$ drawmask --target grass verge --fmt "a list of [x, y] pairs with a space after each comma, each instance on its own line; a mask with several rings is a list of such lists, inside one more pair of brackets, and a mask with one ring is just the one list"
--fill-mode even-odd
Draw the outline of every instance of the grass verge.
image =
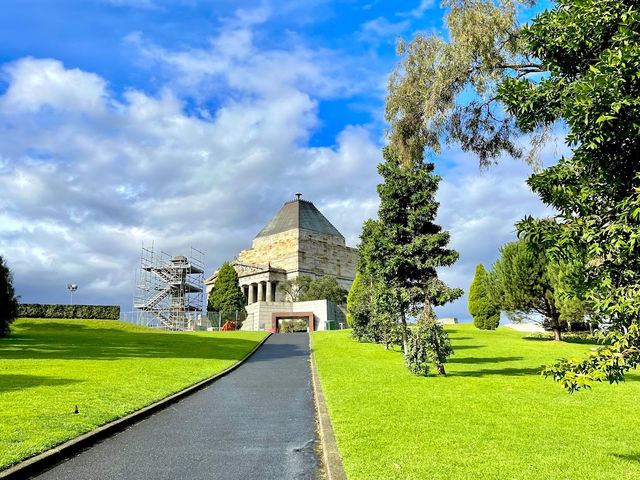
[[640, 376], [634, 373], [627, 376], [627, 382], [618, 386], [598, 385], [593, 390], [569, 395], [553, 382], [538, 375], [539, 366], [564, 356], [582, 356], [589, 345], [523, 338], [528, 334], [503, 328], [493, 332], [479, 331], [471, 325], [448, 326], [455, 354], [446, 365], [448, 377], [416, 377], [407, 372], [399, 351], [386, 351], [379, 345], [358, 343], [350, 338], [350, 331], [313, 332], [313, 338], [318, 372], [348, 479], [537, 479], [585, 479], [640, 479]]
[[[51, 320], [21, 319], [12, 324], [12, 335], [0, 340], [0, 470], [8, 466], [150, 404], [223, 370], [240, 360], [264, 338], [266, 332], [165, 332], [116, 321], [84, 320]], [[73, 414], [76, 404], [80, 414]]]

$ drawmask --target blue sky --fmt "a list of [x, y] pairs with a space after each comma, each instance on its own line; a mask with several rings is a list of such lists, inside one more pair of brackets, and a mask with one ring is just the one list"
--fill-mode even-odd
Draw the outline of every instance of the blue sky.
[[[298, 191], [315, 203], [346, 237], [349, 245], [356, 246], [362, 221], [376, 214], [376, 167], [385, 141], [383, 111], [387, 77], [396, 64], [395, 45], [397, 37], [411, 38], [418, 31], [441, 33], [443, 11], [435, 1], [377, 2], [311, 0], [306, 2], [283, 1], [113, 0], [58, 1], [35, 0], [7, 3], [0, 18], [0, 208], [0, 251], [14, 272], [16, 290], [25, 302], [67, 302], [66, 282], [78, 283], [77, 302], [121, 304], [123, 311], [131, 310], [134, 276], [142, 243], [155, 245], [173, 254], [186, 252], [191, 245], [206, 252], [207, 274], [242, 250], [285, 201]], [[481, 175], [476, 160], [454, 149], [437, 157], [438, 172], [444, 177], [439, 195], [441, 209], [438, 221], [452, 233], [452, 246], [460, 251], [461, 260], [441, 276], [453, 285], [467, 289], [478, 261], [490, 266], [500, 245], [513, 239], [513, 223], [527, 214], [544, 215], [547, 210], [523, 183], [531, 168], [509, 158]], [[468, 317], [465, 298], [439, 310], [442, 316]], [[549, 160], [558, 156], [551, 146], [545, 155]]]

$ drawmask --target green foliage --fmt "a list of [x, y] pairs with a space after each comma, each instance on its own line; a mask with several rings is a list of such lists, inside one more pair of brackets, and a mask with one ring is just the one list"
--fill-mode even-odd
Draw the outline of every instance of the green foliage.
[[413, 374], [425, 376], [429, 374], [429, 367], [431, 363], [435, 364], [438, 369], [446, 362], [448, 357], [454, 353], [448, 335], [446, 334], [442, 325], [435, 321], [426, 322], [420, 322], [416, 329], [408, 330], [411, 332], [408, 339], [408, 349], [404, 359], [407, 367]]
[[213, 288], [209, 294], [207, 311], [226, 312], [230, 312], [237, 311], [245, 314], [245, 308], [246, 300], [240, 287], [237, 273], [233, 267], [226, 261], [219, 270]]
[[[538, 73], [544, 70], [540, 62], [531, 60], [523, 49], [519, 34], [518, 9], [519, 5], [530, 6], [533, 2], [529, 0], [478, 1], [474, 0], [444, 0], [441, 5], [449, 10], [445, 18], [446, 36], [418, 34], [410, 43], [399, 42], [397, 52], [404, 57], [389, 80], [385, 119], [390, 123], [390, 148], [407, 164], [421, 161], [425, 149], [436, 154], [440, 154], [442, 141], [459, 144], [463, 151], [473, 152], [479, 156], [482, 165], [490, 164], [491, 160], [505, 153], [515, 157], [521, 155], [517, 139], [520, 133], [514, 122], [514, 114], [504, 112], [501, 103], [496, 100], [496, 83], [506, 76], [521, 77]], [[533, 159], [546, 132], [542, 128], [533, 138], [529, 159]]]
[[296, 277], [279, 283], [277, 288], [279, 293], [285, 297], [288, 301], [295, 302], [300, 301], [301, 297], [313, 279], [307, 275], [300, 275]]
[[371, 302], [370, 279], [358, 272], [355, 278], [347, 298], [347, 322], [352, 331], [354, 338], [359, 339], [363, 336], [365, 327], [369, 322], [371, 315]]
[[[565, 121], [569, 129], [567, 141], [574, 155], [560, 159], [558, 163], [531, 176], [527, 182], [544, 202], [559, 212], [556, 223], [550, 224], [528, 217], [517, 225], [519, 231], [540, 249], [560, 258], [585, 256], [586, 298], [593, 308], [595, 319], [612, 325], [611, 338], [621, 342], [612, 349], [604, 349], [584, 362], [564, 361], [548, 372], [572, 391], [582, 388], [592, 381], [619, 381], [623, 372], [640, 362], [640, 338], [631, 334], [631, 328], [640, 322], [640, 161], [640, 27], [640, 6], [636, 0], [560, 0], [554, 8], [540, 14], [522, 32], [525, 49], [541, 60], [551, 74], [537, 81], [514, 79], [502, 82], [499, 93], [522, 130], [531, 130], [561, 119]], [[624, 357], [622, 362], [609, 355], [614, 349]], [[628, 336], [618, 334], [629, 331]]]
[[473, 319], [474, 324], [478, 329], [495, 330], [499, 324], [500, 316], [500, 308], [493, 303], [489, 295], [487, 273], [481, 262], [476, 268], [474, 279], [469, 288], [468, 305], [469, 312]]
[[431, 314], [433, 306], [439, 306], [454, 300], [463, 294], [462, 290], [449, 288], [437, 278], [437, 268], [452, 265], [458, 258], [458, 252], [446, 248], [450, 235], [434, 223], [439, 204], [435, 199], [440, 178], [433, 174], [434, 167], [433, 163], [415, 162], [409, 165], [401, 165], [398, 157], [387, 147], [383, 151], [384, 162], [378, 165], [378, 171], [385, 181], [377, 187], [380, 200], [377, 220], [369, 220], [364, 223], [359, 250], [359, 271], [369, 278], [372, 292], [370, 328], [377, 328], [384, 333], [384, 343], [394, 340], [399, 323], [404, 353], [407, 353], [407, 315], [417, 316], [421, 308]]
[[120, 315], [120, 306], [104, 305], [78, 305], [56, 304], [19, 304], [19, 317], [30, 318], [47, 318], [70, 319], [91, 319], [118, 320]]
[[[111, 320], [48, 320], [18, 319], [12, 326], [12, 335], [0, 340], [0, 471], [13, 463], [37, 454], [148, 405], [228, 368], [242, 358], [264, 338], [267, 332], [168, 332]], [[72, 415], [76, 404], [81, 414]]]
[[344, 305], [347, 301], [347, 297], [348, 291], [339, 285], [336, 278], [331, 276], [323, 276], [321, 277], [313, 278], [305, 284], [300, 293], [299, 297], [299, 301], [326, 300], [330, 301], [338, 305]]
[[18, 315], [18, 301], [15, 295], [13, 284], [13, 277], [11, 272], [5, 262], [2, 256], [0, 256], [0, 337], [7, 336], [10, 332], [10, 324], [15, 320]]
[[589, 310], [587, 305], [580, 297], [579, 291], [583, 286], [580, 277], [585, 266], [577, 259], [559, 262], [543, 252], [535, 250], [526, 237], [507, 244], [500, 249], [501, 256], [494, 264], [487, 280], [489, 299], [505, 311], [512, 320], [519, 321], [532, 315], [539, 315], [543, 317], [543, 327], [554, 331], [556, 340], [562, 340], [561, 332], [567, 329], [567, 321], [583, 323]]
[[347, 297], [348, 291], [339, 285], [336, 278], [331, 276], [313, 277], [306, 275], [300, 275], [294, 278], [286, 280], [278, 285], [278, 291], [289, 301], [295, 302], [300, 301], [327, 300], [339, 305], [344, 305], [347, 301]]

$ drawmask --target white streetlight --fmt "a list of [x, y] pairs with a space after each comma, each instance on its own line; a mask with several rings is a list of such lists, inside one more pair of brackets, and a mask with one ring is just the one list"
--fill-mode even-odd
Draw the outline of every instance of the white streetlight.
[[73, 305], [73, 294], [78, 288], [79, 287], [75, 284], [67, 284], [66, 287], [70, 292], [70, 295], [71, 299], [70, 304]]

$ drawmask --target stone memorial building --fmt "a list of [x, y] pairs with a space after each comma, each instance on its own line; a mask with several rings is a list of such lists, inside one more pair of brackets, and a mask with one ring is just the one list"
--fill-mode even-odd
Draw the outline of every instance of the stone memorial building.
[[[329, 302], [297, 302], [310, 305], [297, 305], [284, 299], [277, 290], [278, 283], [303, 275], [317, 277], [327, 275], [335, 277], [340, 285], [349, 290], [355, 277], [357, 254], [356, 249], [346, 246], [345, 238], [315, 206], [312, 202], [304, 200], [297, 193], [297, 199], [285, 203], [253, 240], [251, 248], [241, 251], [231, 263], [238, 274], [240, 285], [247, 300], [248, 319], [243, 323], [243, 329], [256, 330], [268, 330], [277, 329], [277, 319], [273, 316], [284, 318], [285, 312], [305, 314], [300, 317], [308, 317], [310, 309], [315, 307], [312, 330], [338, 328], [338, 324], [344, 322], [344, 313]], [[213, 287], [217, 271], [205, 281], [207, 295]]]

